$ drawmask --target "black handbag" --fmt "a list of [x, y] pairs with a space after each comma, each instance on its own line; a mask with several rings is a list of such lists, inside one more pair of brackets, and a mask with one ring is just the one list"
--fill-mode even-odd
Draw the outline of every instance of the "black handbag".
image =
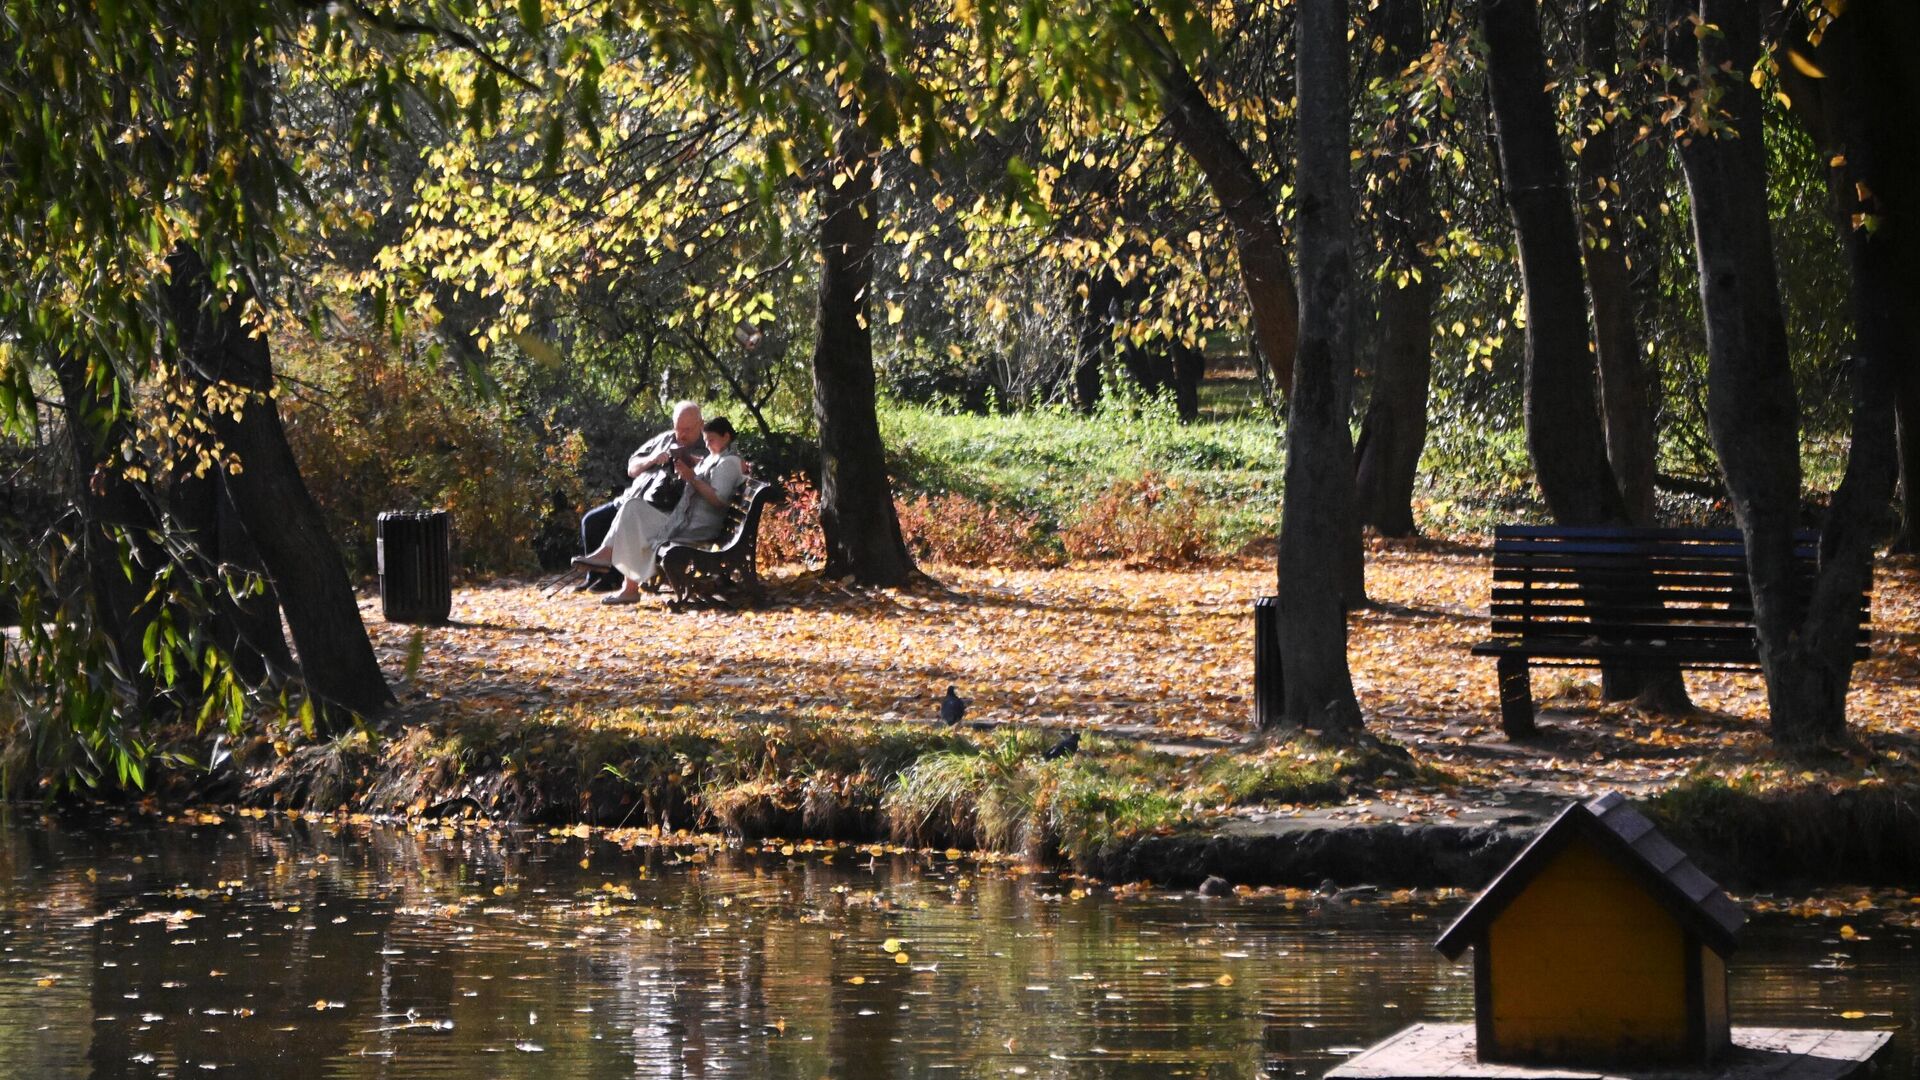
[[686, 483], [669, 464], [661, 468], [642, 496], [649, 505], [663, 512], [671, 513], [684, 494]]

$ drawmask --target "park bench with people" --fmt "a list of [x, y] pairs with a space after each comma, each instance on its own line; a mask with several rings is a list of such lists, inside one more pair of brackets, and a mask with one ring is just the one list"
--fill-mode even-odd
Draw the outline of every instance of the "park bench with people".
[[712, 602], [731, 606], [760, 601], [765, 592], [757, 572], [757, 545], [759, 524], [766, 505], [773, 500], [777, 491], [772, 483], [748, 477], [739, 484], [730, 501], [721, 538], [709, 544], [670, 543], [660, 547], [657, 564], [661, 578], [674, 593], [673, 604], [678, 606], [696, 602]]
[[[1540, 526], [1500, 526], [1495, 533], [1490, 611], [1492, 638], [1473, 647], [1473, 655], [1496, 657], [1503, 728], [1510, 737], [1534, 731], [1531, 667], [1591, 667], [1609, 665], [1703, 669], [1751, 670], [1760, 668], [1744, 540], [1737, 529], [1702, 529]], [[1818, 534], [1806, 529], [1794, 535], [1794, 581], [1803, 607], [1811, 591], [1818, 563]], [[1868, 655], [1868, 597], [1862, 592], [1855, 658]]]

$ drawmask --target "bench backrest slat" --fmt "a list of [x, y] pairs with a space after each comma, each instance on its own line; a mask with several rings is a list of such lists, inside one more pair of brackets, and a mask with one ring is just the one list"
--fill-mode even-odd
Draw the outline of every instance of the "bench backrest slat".
[[[1550, 651], [1553, 643], [1621, 645], [1659, 643], [1676, 656], [1732, 662], [1757, 661], [1753, 626], [1754, 608], [1742, 534], [1736, 529], [1638, 529], [1605, 527], [1503, 526], [1496, 529], [1490, 614], [1495, 637], [1524, 638]], [[1810, 530], [1795, 533], [1788, 587], [1800, 606], [1810, 600], [1817, 571], [1818, 537]], [[1861, 593], [1856, 655], [1864, 656], [1870, 636], [1868, 593]]]

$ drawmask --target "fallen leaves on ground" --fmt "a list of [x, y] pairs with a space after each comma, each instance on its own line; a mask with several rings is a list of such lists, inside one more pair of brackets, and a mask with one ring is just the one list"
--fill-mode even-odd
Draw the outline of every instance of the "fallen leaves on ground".
[[[635, 606], [602, 607], [595, 596], [552, 590], [552, 582], [507, 581], [456, 591], [450, 625], [419, 628], [382, 622], [376, 601], [366, 601], [371, 629], [390, 671], [400, 671], [418, 633], [420, 663], [404, 696], [414, 708], [453, 703], [465, 711], [529, 714], [559, 709], [713, 707], [780, 716], [937, 722], [938, 698], [951, 683], [970, 701], [967, 722], [1093, 729], [1170, 744], [1198, 739], [1243, 740], [1252, 722], [1252, 600], [1274, 591], [1271, 564], [1248, 564], [1182, 571], [1133, 571], [1100, 564], [1032, 570], [931, 567], [931, 580], [900, 589], [855, 589], [787, 569], [771, 572], [771, 602], [762, 609], [671, 612], [654, 596]], [[1594, 670], [1543, 669], [1533, 676], [1544, 732], [1519, 744], [1500, 734], [1493, 663], [1468, 652], [1485, 635], [1489, 564], [1479, 549], [1449, 545], [1377, 545], [1368, 558], [1369, 608], [1353, 614], [1349, 649], [1354, 681], [1371, 732], [1401, 742], [1460, 781], [1455, 799], [1497, 803], [1521, 788], [1568, 796], [1612, 787], [1643, 795], [1662, 789], [1710, 758], [1721, 768], [1751, 767], [1784, 783], [1807, 782], [1801, 768], [1775, 762], [1766, 736], [1764, 688], [1758, 673], [1692, 672], [1686, 677], [1699, 713], [1664, 717], [1599, 702]], [[1920, 752], [1912, 720], [1920, 711], [1920, 577], [1911, 565], [1883, 565], [1876, 576], [1874, 657], [1857, 667], [1848, 710], [1864, 747], [1851, 766], [1854, 781], [1910, 766]], [[1402, 794], [1400, 810], [1432, 811], [1429, 787]]]

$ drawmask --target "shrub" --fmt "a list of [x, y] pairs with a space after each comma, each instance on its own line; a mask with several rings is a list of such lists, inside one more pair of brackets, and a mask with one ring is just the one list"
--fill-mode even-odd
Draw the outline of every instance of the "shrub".
[[916, 558], [963, 566], [1024, 565], [1048, 561], [1044, 524], [1037, 515], [978, 501], [956, 493], [919, 494], [896, 502], [902, 530]]
[[784, 496], [763, 511], [757, 542], [758, 560], [769, 565], [788, 563], [822, 564], [825, 556], [824, 541], [819, 525], [819, 491], [804, 474], [793, 473], [777, 481]]
[[[904, 538], [917, 558], [958, 565], [1028, 565], [1049, 560], [1045, 527], [1040, 516], [978, 501], [956, 493], [917, 494], [895, 500]], [[825, 561], [824, 541], [819, 526], [819, 491], [805, 475], [793, 474], [780, 481], [786, 497], [764, 514], [758, 541], [763, 560], [771, 564], [800, 562], [815, 565]]]
[[1190, 483], [1149, 471], [1134, 479], [1117, 481], [1076, 512], [1060, 535], [1066, 553], [1077, 559], [1120, 559], [1130, 567], [1192, 565], [1213, 554], [1209, 536], [1212, 510], [1200, 491]]
[[353, 572], [374, 573], [374, 519], [383, 510], [440, 508], [452, 515], [456, 564], [466, 572], [509, 571], [531, 568], [534, 538], [548, 515], [571, 516], [581, 499], [579, 472], [585, 446], [576, 433], [553, 430], [543, 417], [519, 415], [504, 400], [482, 398], [442, 363], [400, 353], [384, 335], [352, 325], [322, 342], [302, 333], [282, 335], [274, 344], [281, 366], [309, 388], [285, 395], [280, 405], [305, 482], [327, 516]]

